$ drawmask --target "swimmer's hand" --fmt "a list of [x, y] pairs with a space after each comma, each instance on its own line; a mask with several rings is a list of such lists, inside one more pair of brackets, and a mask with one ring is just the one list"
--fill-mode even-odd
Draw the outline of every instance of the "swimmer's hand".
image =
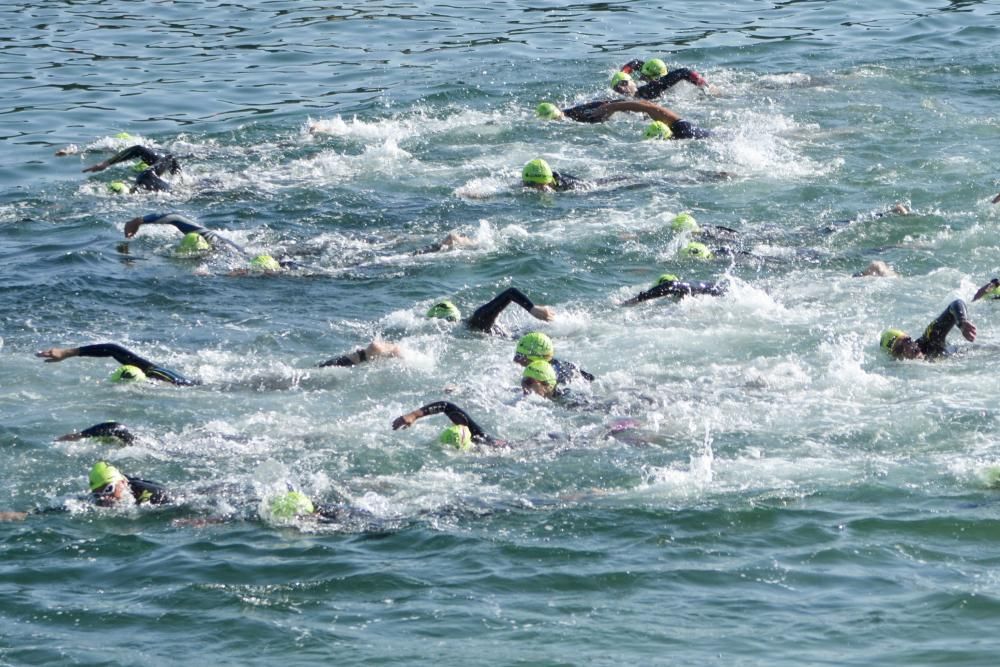
[[405, 429], [411, 426], [418, 418], [413, 412], [396, 418], [392, 423], [393, 430]]
[[530, 314], [536, 318], [545, 321], [552, 321], [555, 316], [555, 312], [551, 307], [542, 305], [536, 305], [531, 309]]
[[135, 236], [143, 222], [141, 217], [137, 217], [125, 223], [124, 233], [126, 238], [131, 238]]
[[86, 173], [91, 172], [98, 172], [102, 171], [110, 165], [105, 161], [100, 163], [99, 163], [83, 169], [82, 172]]
[[975, 325], [969, 321], [965, 321], [960, 324], [960, 329], [964, 338], [972, 343], [975, 340], [977, 332]]
[[979, 288], [973, 297], [972, 301], [976, 301], [983, 297], [985, 294], [998, 287], [1000, 287], [1000, 279], [994, 277], [990, 282], [986, 284]]
[[76, 356], [76, 348], [50, 348], [50, 349], [37, 352], [35, 357], [43, 358], [48, 363], [58, 362], [71, 357]]
[[26, 519], [29, 513], [27, 512], [18, 512], [8, 511], [6, 512], [0, 512], [0, 522], [5, 522], [22, 521]]

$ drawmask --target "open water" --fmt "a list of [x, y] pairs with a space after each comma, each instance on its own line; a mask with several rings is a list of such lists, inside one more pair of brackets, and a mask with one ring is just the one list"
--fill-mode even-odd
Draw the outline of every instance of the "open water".
[[[0, 6], [0, 509], [71, 508], [0, 525], [0, 660], [3, 664], [148, 665], [996, 665], [1000, 614], [999, 307], [988, 301], [969, 305], [980, 338], [941, 363], [892, 362], [878, 351], [879, 332], [894, 325], [916, 334], [954, 298], [966, 298], [1000, 270], [999, 176], [1000, 2], [943, 0], [534, 3], [359, 2], [9, 1]], [[449, 296], [467, 313], [511, 284], [558, 313], [553, 323], [539, 323], [515, 306], [502, 319], [510, 329], [548, 331], [562, 357], [598, 375], [572, 405], [520, 398], [512, 341], [475, 335], [422, 316], [435, 300]], [[703, 142], [643, 142], [644, 119], [624, 114], [603, 125], [539, 122], [532, 110], [543, 99], [565, 106], [608, 95], [607, 80], [621, 63], [655, 56], [702, 72], [715, 94], [681, 83], [660, 101], [718, 136]], [[184, 214], [255, 251], [297, 258], [302, 268], [274, 277], [233, 277], [241, 262], [226, 252], [197, 259], [175, 257], [176, 230], [149, 226], [124, 245], [123, 223], [136, 216], [169, 210]], [[170, 509], [96, 510], [79, 501], [91, 463], [100, 458], [174, 489], [181, 501]], [[204, 383], [196, 388], [110, 384], [111, 360], [79, 358], [45, 365], [36, 350], [114, 341]], [[130, 144], [119, 132], [179, 157], [184, 168], [170, 193], [114, 196], [106, 183], [132, 174], [127, 164], [96, 175], [80, 171]], [[459, 454], [436, 443], [443, 415], [394, 433], [392, 418], [441, 398], [454, 401], [512, 448]], [[706, 262], [681, 259], [669, 222], [680, 210], [739, 231], [746, 255]], [[322, 502], [341, 497], [370, 517], [329, 524], [267, 522], [256, 511], [288, 483]], [[728, 295], [619, 307], [666, 271], [694, 280], [729, 280]], [[518, 187], [520, 166], [536, 156], [581, 179], [623, 179], [574, 194], [542, 195]], [[405, 357], [352, 368], [315, 367], [380, 336], [404, 346]], [[131, 448], [54, 438], [108, 419], [126, 423], [141, 436]], [[473, 247], [414, 255], [452, 230], [476, 239]], [[874, 258], [893, 264], [899, 278], [852, 278]], [[898, 201], [913, 208], [910, 216], [878, 216]], [[199, 528], [189, 518], [229, 517]]]

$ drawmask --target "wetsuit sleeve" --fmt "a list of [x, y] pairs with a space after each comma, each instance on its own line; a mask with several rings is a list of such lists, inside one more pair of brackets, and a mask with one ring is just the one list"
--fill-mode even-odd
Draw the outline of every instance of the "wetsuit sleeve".
[[576, 177], [570, 175], [557, 172], [552, 172], [555, 179], [554, 188], [557, 191], [566, 191], [575, 189], [583, 185], [584, 181]]
[[595, 381], [595, 376], [572, 363], [553, 358], [550, 362], [556, 372], [557, 378], [557, 384], [564, 384], [570, 382], [578, 375], [589, 382]]
[[671, 71], [662, 77], [643, 85], [638, 88], [635, 96], [642, 99], [654, 99], [660, 96], [667, 90], [681, 81], [686, 80], [697, 86], [702, 86], [707, 85], [703, 77], [695, 71], [685, 68], [680, 68]]
[[698, 127], [685, 119], [680, 119], [673, 122], [670, 127], [672, 134], [672, 139], [702, 139], [712, 137], [712, 131]]
[[490, 436], [462, 409], [450, 402], [446, 401], [439, 401], [434, 403], [426, 405], [420, 408], [421, 413], [425, 416], [436, 414], [443, 413], [451, 420], [453, 424], [467, 426], [474, 442], [487, 444], [491, 444], [495, 440]]
[[924, 333], [916, 342], [926, 357], [940, 356], [947, 353], [946, 339], [952, 328], [963, 323], [968, 320], [966, 304], [962, 299], [957, 299], [950, 303], [946, 310], [925, 329]]
[[98, 357], [112, 357], [122, 365], [132, 365], [138, 367], [149, 377], [181, 386], [189, 386], [199, 384], [187, 379], [177, 373], [165, 368], [160, 367], [117, 344], [97, 344], [78, 347], [77, 356]]
[[137, 188], [153, 192], [170, 191], [170, 185], [159, 176], [152, 167], [145, 170], [138, 175], [135, 182], [135, 188]]
[[143, 217], [142, 224], [170, 224], [183, 234], [194, 232], [213, 242], [226, 244], [245, 256], [250, 256], [244, 248], [214, 231], [206, 228], [194, 222], [185, 216], [174, 213], [167, 214], [151, 214]]
[[492, 300], [476, 309], [467, 322], [468, 329], [490, 333], [494, 333], [495, 321], [503, 310], [512, 302], [516, 303], [529, 312], [534, 308], [535, 304], [518, 289], [512, 287], [503, 291]]
[[639, 294], [624, 302], [623, 305], [633, 305], [645, 301], [666, 296], [681, 297], [692, 295], [704, 295], [719, 296], [725, 292], [725, 287], [717, 283], [707, 283], [703, 282], [691, 283], [676, 281], [666, 281]]
[[606, 121], [614, 112], [607, 111], [607, 105], [614, 100], [599, 100], [562, 110], [564, 116], [578, 122], [587, 123], [598, 123]]
[[123, 424], [112, 421], [94, 425], [80, 432], [80, 437], [112, 437], [120, 440], [123, 444], [128, 445], [133, 444], [135, 440], [135, 436]]
[[161, 160], [161, 156], [150, 149], [140, 145], [134, 145], [119, 152], [104, 162], [108, 166], [113, 165], [123, 161], [138, 159], [147, 164], [152, 166]]
[[367, 351], [363, 348], [359, 348], [353, 353], [330, 359], [319, 364], [319, 368], [333, 366], [346, 367], [356, 365], [367, 361]]
[[636, 71], [640, 71], [644, 64], [645, 64], [643, 60], [637, 59], [633, 59], [621, 67], [620, 71], [630, 74]]
[[157, 505], [171, 503], [172, 499], [164, 486], [158, 483], [127, 476], [126, 477], [132, 494], [137, 504], [153, 504]]

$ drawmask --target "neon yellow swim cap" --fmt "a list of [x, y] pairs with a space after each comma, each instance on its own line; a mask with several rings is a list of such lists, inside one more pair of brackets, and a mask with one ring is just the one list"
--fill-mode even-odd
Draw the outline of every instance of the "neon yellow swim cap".
[[548, 120], [558, 119], [563, 115], [560, 109], [554, 104], [547, 102], [541, 102], [536, 108], [536, 116], [543, 119]]
[[464, 425], [453, 424], [453, 425], [443, 430], [439, 437], [439, 443], [450, 446], [462, 451], [466, 451], [472, 448], [472, 437], [470, 429]]
[[697, 233], [701, 231], [701, 229], [692, 215], [686, 212], [682, 212], [673, 218], [671, 225], [672, 230], [676, 232], [687, 232]]
[[682, 252], [689, 257], [706, 260], [713, 259], [714, 255], [711, 251], [705, 244], [698, 242], [691, 242], [683, 248]]
[[111, 374], [110, 379], [113, 382], [124, 382], [145, 380], [148, 378], [141, 369], [133, 365], [122, 365]]
[[663, 60], [656, 58], [646, 61], [645, 61], [641, 69], [641, 74], [648, 79], [656, 79], [665, 75], [668, 70], [666, 65]]
[[426, 316], [430, 318], [438, 318], [453, 322], [460, 320], [460, 311], [450, 300], [444, 300], [435, 304], [427, 311]]
[[268, 508], [271, 517], [280, 520], [290, 520], [300, 516], [311, 514], [315, 512], [315, 507], [309, 498], [304, 494], [298, 491], [291, 491], [276, 496], [269, 501]]
[[130, 190], [129, 186], [125, 183], [121, 181], [113, 181], [108, 184], [108, 190], [115, 194], [127, 194]]
[[89, 473], [89, 483], [91, 491], [95, 491], [103, 488], [113, 483], [127, 479], [117, 468], [105, 461], [99, 461], [94, 464]]
[[526, 366], [522, 374], [522, 378], [529, 378], [542, 383], [551, 388], [555, 387], [557, 383], [557, 375], [555, 370], [551, 364], [545, 360], [537, 360]]
[[526, 163], [522, 171], [522, 179], [524, 183], [545, 185], [553, 183], [555, 179], [552, 171], [546, 160], [538, 158], [530, 161]]
[[270, 254], [260, 254], [253, 258], [250, 263], [251, 270], [258, 272], [276, 272], [282, 270], [280, 265]]
[[880, 347], [887, 352], [891, 354], [893, 345], [898, 338], [908, 335], [900, 329], [890, 328], [882, 333], [880, 339]]
[[654, 121], [645, 128], [643, 135], [645, 139], [659, 139], [666, 140], [672, 138], [673, 134], [669, 126], [665, 123], [661, 121]]
[[133, 136], [128, 133], [123, 131], [116, 134], [114, 136], [115, 139], [126, 140], [132, 140]]
[[551, 360], [554, 354], [554, 346], [552, 341], [548, 335], [540, 332], [531, 332], [519, 338], [516, 348], [516, 354], [520, 355], [534, 361], [539, 359], [544, 360]]
[[177, 254], [192, 254], [206, 251], [211, 249], [211, 246], [206, 239], [196, 232], [188, 232], [181, 240], [176, 249]]
[[669, 282], [679, 282], [680, 279], [676, 275], [672, 274], [662, 274], [657, 280], [654, 286], [658, 286], [664, 283]]
[[133, 171], [138, 172], [142, 172], [150, 168], [150, 165], [141, 160], [132, 166]]
[[615, 89], [620, 84], [624, 82], [628, 82], [632, 81], [632, 77], [626, 72], [618, 71], [612, 77], [610, 81], [610, 88]]

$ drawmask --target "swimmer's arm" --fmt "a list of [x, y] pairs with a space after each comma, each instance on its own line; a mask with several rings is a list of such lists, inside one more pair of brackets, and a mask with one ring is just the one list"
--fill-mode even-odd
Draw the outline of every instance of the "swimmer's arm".
[[1000, 278], [993, 278], [992, 280], [978, 289], [972, 299], [973, 302], [978, 300], [984, 296], [985, 294], [998, 287], [1000, 287]]
[[126, 238], [131, 238], [135, 236], [143, 224], [171, 224], [183, 234], [194, 232], [213, 242], [226, 244], [245, 256], [249, 256], [246, 250], [237, 244], [215, 232], [195, 223], [185, 216], [174, 213], [164, 215], [152, 214], [135, 218], [126, 223], [124, 231]]
[[357, 365], [378, 358], [383, 358], [398, 357], [402, 355], [402, 349], [399, 345], [382, 341], [374, 341], [365, 348], [360, 348], [353, 352], [339, 357], [330, 359], [319, 364], [319, 367], [338, 366], [344, 367], [348, 366]]
[[997, 204], [1000, 203], [1000, 194], [998, 194], [992, 201], [993, 204]]
[[97, 164], [82, 170], [84, 172], [98, 172], [120, 162], [133, 159], [139, 159], [147, 164], [152, 165], [157, 162], [160, 156], [151, 150], [141, 145], [136, 145], [121, 151], [110, 158]]
[[97, 424], [81, 431], [71, 433], [58, 437], [56, 441], [76, 441], [84, 438], [99, 437], [112, 437], [118, 439], [125, 445], [133, 444], [135, 440], [135, 436], [128, 430], [126, 426], [117, 422], [111, 421]]
[[607, 103], [611, 109], [610, 113], [621, 111], [644, 113], [653, 121], [660, 121], [670, 125], [682, 118], [679, 115], [670, 109], [646, 100], [624, 100]]
[[666, 281], [627, 300], [622, 303], [623, 306], [631, 306], [646, 301], [665, 296], [684, 296], [690, 293], [690, 287], [683, 283], [672, 281]]
[[640, 59], [633, 59], [621, 67], [620, 71], [625, 73], [630, 74], [634, 71], [639, 71], [645, 63]]
[[0, 522], [8, 522], [23, 521], [29, 516], [30, 512], [4, 511], [0, 513]]
[[439, 401], [424, 406], [397, 418], [393, 422], [393, 430], [406, 429], [419, 419], [430, 415], [444, 413], [454, 424], [468, 427], [473, 441], [483, 444], [497, 444], [501, 443], [490, 436], [462, 409], [449, 401]]

